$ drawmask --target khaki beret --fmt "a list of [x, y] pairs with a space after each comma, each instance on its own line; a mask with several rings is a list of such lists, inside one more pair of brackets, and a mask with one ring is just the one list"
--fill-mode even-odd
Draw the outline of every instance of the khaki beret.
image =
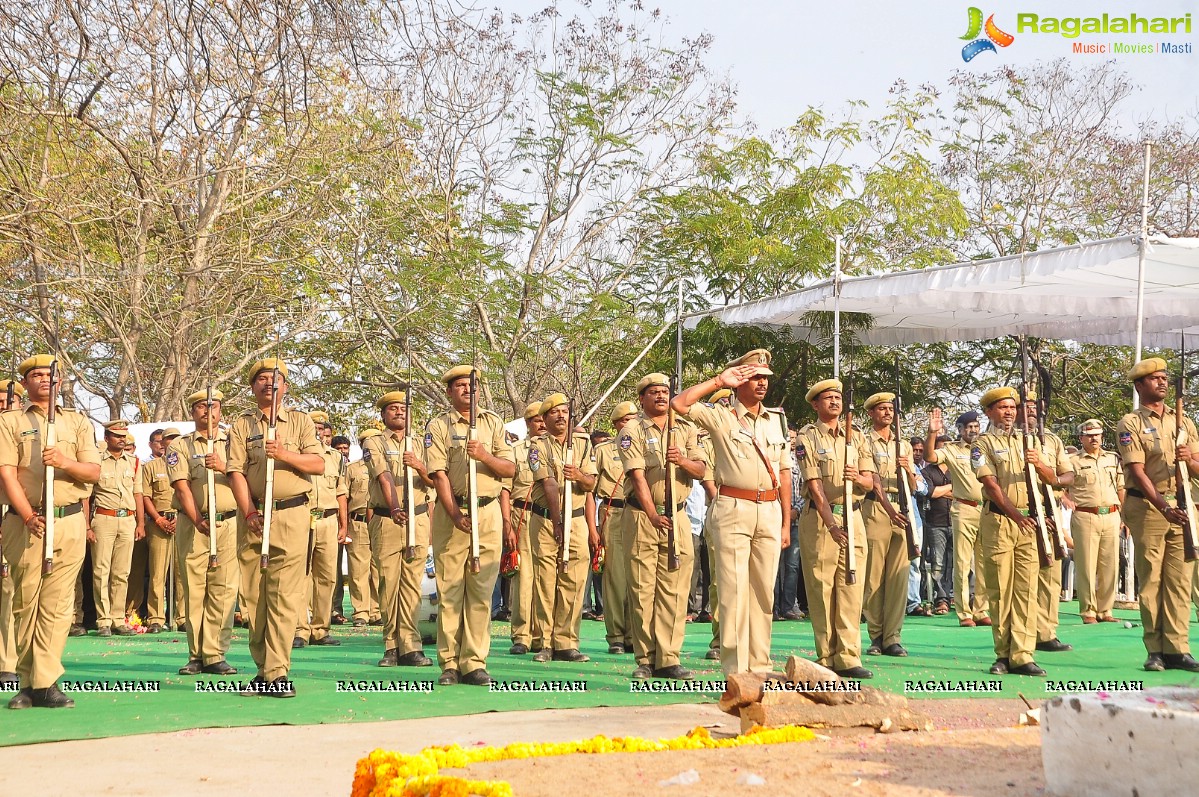
[[[187, 397], [184, 402], [185, 407], [190, 410], [198, 403], [207, 401], [207, 390], [199, 390]], [[219, 390], [214, 388], [212, 392], [212, 400], [215, 402], [224, 400], [224, 394]]]
[[472, 365], [459, 365], [451, 368], [442, 375], [441, 381], [445, 384], [449, 384], [455, 380], [462, 377], [468, 377], [473, 369]]
[[122, 434], [128, 431], [129, 421], [122, 419], [115, 420], [112, 420], [102, 425], [106, 431], [109, 431]]
[[1132, 367], [1128, 372], [1127, 377], [1130, 382], [1134, 382], [1141, 378], [1155, 373], [1168, 371], [1168, 366], [1165, 360], [1161, 358], [1154, 357], [1141, 360]]
[[570, 402], [565, 394], [560, 393], [554, 393], [546, 397], [541, 403], [540, 412], [543, 416], [551, 410], [559, 406], [566, 405]]
[[373, 437], [382, 435], [382, 433], [379, 429], [367, 427], [359, 431], [358, 436], [358, 440], [360, 444], [367, 439]]
[[610, 420], [613, 424], [618, 420], [627, 416], [637, 414], [639, 411], [638, 405], [631, 401], [622, 401], [615, 405], [610, 414]]
[[707, 400], [708, 403], [714, 404], [732, 395], [733, 391], [728, 388], [721, 388], [710, 395]]
[[1022, 388], [1020, 392], [1023, 397], [1023, 400], [1027, 402], [1034, 402], [1038, 400], [1038, 392], [1034, 389], [1024, 389]]
[[24, 378], [30, 370], [37, 368], [48, 368], [54, 363], [56, 359], [53, 355], [45, 354], [38, 354], [30, 357], [19, 364], [17, 370], [19, 375]]
[[[163, 440], [178, 438], [177, 437], [181, 436], [181, 431], [175, 427], [168, 427], [163, 432]], [[214, 399], [215, 401], [215, 394]]]
[[329, 416], [327, 412], [319, 410], [315, 411], [308, 412], [310, 418], [314, 424], [329, 425]]
[[773, 375], [773, 371], [770, 368], [771, 356], [770, 352], [765, 349], [754, 349], [744, 355], [729, 363], [724, 367], [729, 368], [744, 365], [754, 365], [758, 366], [757, 375]]
[[379, 398], [376, 402], [376, 408], [381, 410], [391, 404], [400, 403], [405, 403], [406, 399], [406, 391], [402, 390], [394, 390], [386, 393]]
[[132, 443], [136, 443], [134, 432], [126, 430], [125, 435], [127, 442]]
[[639, 396], [648, 388], [654, 386], [665, 386], [669, 387], [670, 381], [668, 375], [656, 372], [647, 375], [640, 380], [636, 387]]
[[25, 395], [25, 389], [16, 380], [7, 379], [3, 380], [0, 380], [0, 393], [7, 395], [7, 391], [10, 385], [12, 386], [14, 396], [20, 397]]
[[288, 377], [288, 369], [286, 364], [283, 360], [276, 358], [268, 358], [255, 362], [247, 371], [247, 382], [252, 383], [256, 378], [260, 374], [264, 371], [272, 370], [277, 367], [279, 371], [285, 379]]
[[1078, 428], [1078, 434], [1103, 433], [1103, 425], [1100, 420], [1092, 418], [1084, 421]]
[[1002, 386], [990, 390], [984, 393], [980, 399], [980, 406], [987, 409], [1000, 400], [1009, 399], [1019, 402], [1019, 395], [1015, 388], [1008, 386]]
[[895, 393], [885, 392], [879, 392], [872, 395], [866, 399], [863, 406], [867, 412], [877, 405], [885, 403], [894, 403], [895, 397]]
[[541, 414], [541, 402], [532, 402], [527, 405], [523, 414], [523, 418], [527, 421]]
[[811, 386], [806, 394], [806, 401], [811, 402], [817, 398], [823, 393], [832, 390], [840, 392], [843, 390], [843, 384], [839, 379], [832, 378], [819, 381]]

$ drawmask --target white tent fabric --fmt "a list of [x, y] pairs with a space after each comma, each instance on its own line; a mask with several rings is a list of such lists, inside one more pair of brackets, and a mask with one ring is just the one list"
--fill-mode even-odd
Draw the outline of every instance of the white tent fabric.
[[[1116, 345], [1135, 344], [1139, 237], [1129, 236], [1012, 256], [875, 276], [849, 277], [842, 280], [840, 311], [871, 314], [874, 327], [854, 334], [868, 346], [986, 339], [1015, 334]], [[1144, 346], [1177, 347], [1180, 332], [1199, 335], [1199, 238], [1150, 238], [1146, 248]], [[704, 316], [713, 316], [725, 323], [789, 328], [800, 340], [815, 334], [803, 321], [804, 313], [834, 310], [834, 281], [827, 280], [775, 297], [718, 309], [688, 317], [687, 324], [692, 327]]]

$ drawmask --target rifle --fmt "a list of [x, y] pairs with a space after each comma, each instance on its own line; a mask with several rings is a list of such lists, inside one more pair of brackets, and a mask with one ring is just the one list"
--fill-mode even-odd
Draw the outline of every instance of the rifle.
[[852, 443], [854, 404], [852, 380], [846, 393], [845, 432], [845, 451], [842, 464], [843, 490], [843, 515], [847, 539], [846, 560], [846, 583], [851, 585], [856, 583], [856, 554], [854, 544], [854, 522], [853, 483], [843, 477], [849, 462], [849, 454]]
[[[13, 409], [13, 405], [15, 398], [15, 380], [9, 379], [6, 391], [6, 402], [5, 407], [6, 411]], [[0, 555], [0, 579], [8, 578], [9, 573], [9, 566], [6, 560]], [[7, 505], [3, 507], [3, 513], [7, 514], [9, 508]]]
[[[559, 561], [559, 572], [565, 574], [568, 568], [571, 531], [573, 516], [573, 497], [571, 480], [567, 478], [563, 469], [562, 479], [561, 512], [563, 519], [563, 531]], [[566, 437], [564, 445], [563, 465], [573, 464], [573, 400], [568, 406]]]
[[[266, 477], [263, 513], [262, 543], [260, 561], [260, 568], [264, 571], [268, 568], [270, 530], [274, 504], [274, 482], [275, 460], [267, 456], [266, 463]], [[265, 440], [269, 442], [276, 439], [280, 392], [279, 391], [281, 375], [276, 357], [272, 371], [272, 398], [267, 430], [265, 434]]]
[[[1041, 504], [1041, 483], [1034, 466], [1025, 457], [1025, 483], [1030, 517], [1035, 519], [1037, 527], [1036, 540], [1040, 567], [1050, 567], [1053, 563], [1053, 545], [1049, 526], [1050, 520]], [[1036, 444], [1029, 422], [1027, 407], [1027, 403], [1021, 395], [1020, 407], [1023, 430], [1023, 442], [1025, 451], [1032, 449]], [[1022, 383], [1025, 395], [1027, 395], [1028, 379], [1028, 359], [1023, 336], [1021, 342], [1021, 355]]]
[[[480, 545], [478, 521], [478, 506], [477, 461], [468, 454], [467, 458], [468, 470], [468, 497], [470, 517], [470, 572], [477, 575], [480, 571]], [[477, 421], [478, 411], [478, 370], [472, 367], [469, 377], [470, 400], [468, 441], [478, 441]]]
[[[679, 543], [675, 526], [677, 519], [677, 513], [674, 490], [676, 466], [667, 459], [664, 463], [665, 467], [664, 502], [664, 512], [672, 521], [667, 533], [667, 566], [670, 571], [678, 570], [680, 566], [679, 553]], [[670, 407], [667, 414], [667, 424], [664, 437], [665, 450], [668, 454], [672, 444], [672, 432], [675, 421], [674, 411]], [[678, 374], [670, 376], [669, 385], [669, 399], [672, 400], [676, 394], [678, 383]]]
[[[51, 575], [53, 568], [55, 512], [55, 497], [54, 492], [55, 470], [54, 466], [45, 466], [43, 511], [45, 520], [45, 527], [43, 539], [43, 556], [42, 573], [43, 577]], [[50, 382], [46, 429], [43, 447], [47, 448], [56, 446], [56, 406], [59, 395], [58, 382], [58, 362], [56, 358], [50, 365]]]
[[[402, 556], [405, 562], [412, 563], [417, 557], [415, 530], [415, 502], [413, 469], [405, 465], [405, 477], [404, 506], [406, 515], [405, 530], [405, 545]], [[406, 387], [404, 400], [405, 414], [405, 426], [404, 447], [405, 453], [413, 451], [413, 443], [411, 434], [412, 416], [411, 383]]]
[[905, 534], [909, 561], [921, 557], [920, 548], [916, 540], [916, 520], [913, 510], [913, 506], [907, 482], [907, 474], [900, 471], [899, 462], [903, 437], [901, 417], [902, 407], [902, 398], [901, 379], [899, 358], [897, 353], [895, 360], [896, 378], [896, 396], [893, 403], [895, 431], [894, 448], [898, 499], [901, 505], [900, 512], [906, 522]]
[[[1049, 484], [1042, 483], [1041, 488], [1043, 505], [1047, 516], [1053, 520], [1053, 535], [1051, 539], [1054, 559], [1060, 562], [1067, 554], [1068, 548], [1065, 536], [1066, 527], [1060, 503]], [[1038, 436], [1042, 453], [1046, 452], [1044, 424], [1049, 404], [1050, 384], [1048, 372], [1037, 362], [1037, 368], [1041, 384], [1041, 390], [1038, 400]]]
[[[209, 569], [215, 569], [218, 563], [216, 517], [215, 472], [210, 468], [206, 468], [206, 483], [209, 532]], [[206, 390], [207, 428], [207, 454], [211, 456], [215, 453], [213, 413], [213, 391], [212, 384], [208, 383]]]
[[[1183, 525], [1184, 560], [1190, 562], [1199, 557], [1199, 525], [1196, 521], [1195, 509], [1191, 494], [1190, 485], [1191, 479], [1188, 466], [1185, 462], [1175, 459], [1175, 483], [1178, 508], [1186, 514], [1186, 521]], [[1188, 442], [1184, 421], [1184, 406], [1183, 402], [1186, 370], [1186, 357], [1185, 334], [1183, 332], [1180, 348], [1180, 363], [1175, 385], [1175, 408], [1177, 429], [1176, 436], [1176, 446], [1180, 446]]]

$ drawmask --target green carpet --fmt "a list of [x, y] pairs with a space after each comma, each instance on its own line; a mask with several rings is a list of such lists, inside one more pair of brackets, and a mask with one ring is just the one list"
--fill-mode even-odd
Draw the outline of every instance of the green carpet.
[[[73, 693], [77, 708], [54, 711], [35, 709], [0, 714], [0, 746], [214, 727], [375, 721], [528, 709], [642, 705], [714, 701], [719, 693], [631, 693], [629, 676], [634, 666], [632, 656], [607, 655], [603, 623], [584, 621], [582, 649], [593, 658], [588, 664], [541, 663], [508, 654], [507, 623], [493, 623], [493, 652], [487, 668], [498, 681], [586, 681], [586, 692], [494, 692], [470, 686], [435, 687], [433, 692], [365, 693], [338, 691], [338, 680], [398, 682], [436, 681], [438, 668], [377, 668], [382, 649], [378, 628], [335, 628], [344, 645], [336, 648], [308, 648], [294, 652], [292, 675], [298, 690], [297, 699], [243, 698], [234, 693], [198, 692], [195, 685], [248, 680], [254, 673], [243, 630], [237, 632], [228, 661], [242, 672], [229, 679], [175, 674], [186, 661], [186, 641], [181, 633], [102, 639], [91, 636], [67, 640], [64, 681], [159, 681], [158, 693]], [[1048, 679], [987, 676], [986, 669], [994, 659], [989, 628], [960, 629], [953, 614], [932, 618], [908, 618], [903, 632], [909, 658], [869, 657], [864, 663], [877, 674], [871, 684], [903, 693], [906, 681], [1000, 682], [1000, 693], [972, 695], [1013, 698], [1020, 692], [1033, 701], [1056, 693], [1046, 689], [1058, 680], [1139, 681], [1148, 686], [1199, 683], [1199, 678], [1180, 672], [1145, 673], [1140, 666], [1145, 656], [1139, 626], [1129, 629], [1121, 623], [1082, 626], [1072, 604], [1062, 604], [1060, 639], [1075, 646], [1074, 652], [1038, 654], [1038, 661], [1048, 672]], [[779, 622], [774, 625], [773, 652], [780, 667], [791, 652], [814, 659], [811, 625], [806, 622]], [[718, 663], [703, 660], [711, 632], [708, 624], [689, 624], [682, 664], [696, 670], [700, 679], [720, 680]], [[959, 693], [909, 693], [914, 698], [970, 696]], [[1119, 618], [1139, 622], [1136, 612], [1117, 612]]]

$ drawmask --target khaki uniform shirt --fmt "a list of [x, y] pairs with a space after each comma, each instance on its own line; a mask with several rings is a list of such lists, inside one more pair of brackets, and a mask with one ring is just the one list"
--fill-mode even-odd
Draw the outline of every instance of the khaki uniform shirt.
[[[633, 470], [641, 470], [646, 480], [655, 506], [662, 507], [665, 512], [670, 512], [684, 503], [691, 490], [692, 479], [682, 468], [674, 467], [673, 501], [675, 508], [665, 506], [666, 467], [666, 433], [645, 415], [640, 415], [635, 419], [627, 423], [620, 433], [618, 443], [625, 472], [624, 496], [626, 500], [636, 500], [636, 495], [632, 478], [626, 474]], [[671, 432], [671, 444], [688, 459], [706, 461], [703, 449], [699, 446], [696, 428], [691, 423], [677, 421]]]
[[313, 506], [317, 509], [325, 510], [338, 508], [338, 497], [348, 495], [348, 489], [346, 475], [347, 467], [342, 453], [331, 447], [322, 446], [323, 450], [319, 452], [325, 464], [323, 474], [310, 475], [310, 479], [314, 487], [314, 497]]
[[[693, 405], [687, 418], [710, 433], [714, 455], [713, 460], [713, 478], [718, 485], [750, 490], [769, 490], [781, 485], [781, 472], [792, 468], [792, 456], [783, 414], [778, 410], [766, 408], [756, 417], [739, 404], [730, 408], [701, 402]], [[755, 440], [773, 471], [773, 478], [754, 446]]]
[[[45, 469], [41, 463], [46, 415], [40, 407], [31, 403], [23, 409], [13, 409], [0, 414], [0, 466], [8, 465], [17, 468], [17, 479], [31, 506], [39, 510], [43, 504]], [[56, 448], [68, 458], [81, 463], [98, 464], [101, 460], [101, 453], [97, 447], [93, 425], [80, 413], [61, 408], [56, 411]], [[54, 504], [59, 507], [71, 505], [89, 496], [91, 492], [91, 484], [72, 480], [63, 469], [55, 469]]]
[[513, 477], [506, 482], [512, 501], [530, 501], [534, 483], [533, 474], [528, 461], [528, 455], [531, 442], [531, 437], [516, 442], [512, 447], [513, 455], [516, 465], [516, 471]]
[[[373, 508], [388, 509], [379, 481], [379, 476], [386, 471], [390, 471], [395, 482], [396, 496], [401, 508], [405, 508], [404, 492], [406, 484], [403, 456], [405, 448], [405, 437], [396, 432], [386, 431], [383, 435], [370, 437], [365, 442], [363, 448], [363, 460], [366, 464], [370, 478], [369, 491], [369, 506]], [[414, 471], [413, 476], [414, 493], [413, 502], [417, 506], [430, 500], [431, 491], [425, 484], [418, 473]], [[421, 448], [415, 445], [413, 449], [417, 456], [421, 456]]]
[[350, 464], [347, 469], [348, 495], [348, 512], [353, 513], [365, 511], [367, 507], [371, 478], [366, 463], [361, 459]]
[[[425, 458], [430, 475], [437, 472], [446, 472], [450, 481], [452, 492], [462, 501], [469, 493], [468, 461], [465, 448], [469, 438], [469, 418], [453, 408], [431, 420], [427, 427], [424, 440]], [[492, 412], [480, 409], [477, 416], [476, 430], [477, 438], [486, 450], [495, 457], [514, 462], [512, 449], [505, 443], [503, 418]], [[482, 462], [476, 462], [476, 480], [479, 499], [493, 499], [498, 497], [504, 486], [504, 481]]]
[[1070, 489], [1072, 497], [1078, 506], [1089, 508], [1109, 507], [1120, 505], [1118, 491], [1124, 488], [1124, 479], [1118, 456], [1113, 452], [1100, 449], [1094, 456], [1082, 451], [1070, 456], [1070, 463], [1075, 477], [1074, 482]]
[[[234, 422], [229, 433], [229, 453], [227, 468], [228, 473], [242, 473], [247, 481], [255, 501], [264, 500], [266, 473], [265, 437], [269, 423], [267, 415], [256, 408], [240, 415]], [[288, 408], [279, 410], [275, 438], [286, 450], [304, 454], [321, 454], [323, 447], [316, 436], [315, 426], [307, 413]], [[274, 471], [274, 500], [278, 501], [312, 493], [312, 484], [308, 475], [276, 460]]]
[[[548, 508], [545, 498], [544, 481], [548, 476], [553, 476], [560, 488], [563, 483], [563, 467], [565, 455], [565, 445], [551, 435], [547, 434], [536, 437], [531, 441], [527, 459], [534, 483], [531, 501], [539, 505]], [[586, 475], [597, 475], [596, 463], [592, 453], [592, 446], [587, 435], [577, 432], [573, 433], [572, 455], [572, 464]], [[572, 483], [572, 513], [585, 506], [586, 492], [579, 483]]]
[[613, 497], [623, 499], [626, 492], [622, 489], [624, 474], [624, 469], [620, 453], [617, 447], [617, 439], [613, 438], [595, 445], [593, 450], [596, 464], [597, 478], [595, 492], [597, 500], [605, 500]]
[[100, 478], [92, 488], [93, 503], [95, 507], [113, 510], [135, 510], [137, 497], [142, 495], [141, 480], [138, 476], [139, 462], [134, 456], [123, 452], [115, 457], [105, 451], [101, 453]]
[[1025, 479], [1024, 434], [1017, 428], [1013, 427], [1012, 433], [1004, 434], [997, 430], [990, 429], [978, 437], [970, 455], [976, 477], [980, 479], [985, 476], [995, 477], [1002, 492], [1018, 509], [1027, 512], [1029, 504]]
[[[859, 472], [875, 472], [875, 463], [861, 432], [856, 430], [846, 460], [846, 438], [839, 423], [831, 426], [819, 420], [802, 427], [797, 438], [796, 460], [799, 464], [804, 485], [803, 491], [805, 499], [810, 499], [809, 482], [821, 480], [826, 500], [833, 505], [844, 504], [844, 462], [855, 462]], [[854, 502], [860, 502], [867, 492], [862, 485], [855, 483], [853, 487]]]
[[[1165, 404], [1163, 413], [1158, 414], [1143, 406], [1123, 417], [1117, 425], [1118, 449], [1126, 482], [1131, 486], [1136, 487], [1129, 466], [1134, 463], [1141, 463], [1147, 476], [1162, 495], [1175, 493], [1174, 475], [1177, 422], [1173, 407]], [[1183, 417], [1183, 425], [1190, 445], [1195, 448], [1199, 440], [1195, 425], [1189, 418]]]
[[947, 444], [936, 450], [936, 464], [944, 465], [947, 474], [951, 481], [954, 499], [977, 502], [983, 501], [982, 487], [971, 464], [971, 446], [959, 440]]
[[[168, 476], [172, 485], [180, 481], [186, 481], [190, 488], [199, 517], [205, 519], [208, 511], [207, 473], [204, 460], [208, 452], [207, 438], [205, 433], [198, 430], [193, 433], [181, 436], [171, 442], [165, 456], [162, 460], [168, 469]], [[220, 513], [230, 512], [238, 507], [226, 474], [214, 471], [215, 512]], [[229, 436], [225, 430], [216, 430], [213, 450], [218, 456], [226, 457], [228, 452]]]
[[[872, 428], [864, 434], [867, 442], [866, 449], [872, 457], [874, 464], [874, 472], [878, 474], [883, 491], [890, 495], [894, 495], [898, 492], [897, 469], [897, 461], [895, 455], [895, 438], [883, 439], [880, 433]], [[900, 456], [906, 456], [911, 463], [914, 459], [910, 442], [906, 440], [900, 440]], [[902, 513], [905, 508], [897, 506], [896, 510]]]
[[145, 496], [149, 496], [156, 511], [160, 513], [171, 510], [174, 498], [174, 493], [168, 473], [168, 467], [165, 456], [155, 457], [141, 464], [141, 493]]

